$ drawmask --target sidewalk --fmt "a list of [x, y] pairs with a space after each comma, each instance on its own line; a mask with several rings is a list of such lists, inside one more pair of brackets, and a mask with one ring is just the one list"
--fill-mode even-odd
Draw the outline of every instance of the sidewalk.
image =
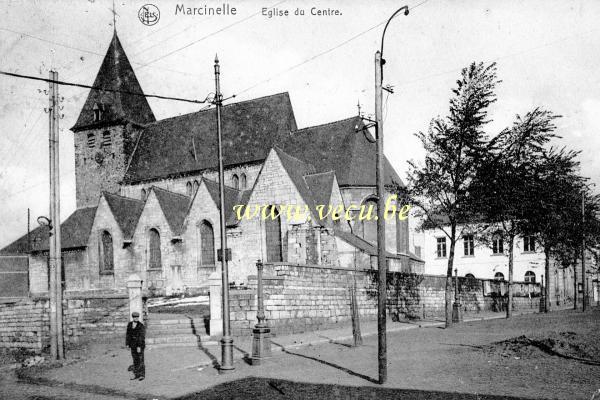
[[[154, 399], [175, 398], [235, 379], [259, 375], [278, 377], [281, 369], [291, 365], [285, 360], [273, 361], [289, 356], [288, 351], [302, 347], [326, 343], [340, 344], [348, 348], [352, 338], [352, 331], [350, 326], [300, 334], [276, 336], [272, 340], [273, 359], [260, 366], [250, 366], [247, 361], [252, 351], [252, 337], [236, 338], [234, 345], [234, 364], [236, 372], [226, 375], [220, 375], [215, 367], [221, 359], [220, 347], [217, 342], [198, 343], [198, 346], [148, 348], [145, 353], [146, 381], [129, 381], [130, 375], [126, 368], [131, 364], [130, 352], [123, 346], [96, 346], [92, 354], [86, 354], [86, 360], [68, 363], [62, 367], [45, 371], [41, 376], [31, 377], [34, 382], [51, 385], [59, 385], [86, 392], [130, 398], [149, 398]], [[391, 333], [421, 328], [443, 326], [444, 322], [440, 320], [409, 322], [393, 322], [388, 319], [387, 332]], [[485, 312], [477, 315], [465, 315], [464, 322], [504, 318], [504, 313]], [[377, 321], [361, 321], [362, 337], [377, 335]], [[290, 372], [302, 376], [308, 375], [301, 367]]]

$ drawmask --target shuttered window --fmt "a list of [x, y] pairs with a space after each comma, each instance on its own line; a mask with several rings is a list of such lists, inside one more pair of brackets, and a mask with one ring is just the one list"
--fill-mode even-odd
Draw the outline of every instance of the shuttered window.
[[156, 229], [150, 229], [149, 234], [149, 269], [162, 269], [161, 258], [161, 250], [160, 235]]
[[[281, 216], [279, 211], [275, 206], [271, 206], [266, 216], [268, 216], [265, 220], [265, 225], [267, 258], [267, 262], [279, 262], [283, 261], [282, 256], [282, 247], [281, 224]], [[275, 218], [271, 218], [271, 212], [274, 213]]]

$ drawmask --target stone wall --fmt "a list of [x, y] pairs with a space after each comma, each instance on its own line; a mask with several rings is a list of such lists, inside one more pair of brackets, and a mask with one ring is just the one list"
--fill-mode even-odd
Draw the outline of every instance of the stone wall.
[[[351, 319], [350, 292], [356, 278], [357, 298], [361, 317], [365, 319], [375, 319], [377, 310], [376, 270], [360, 269], [355, 272], [344, 268], [277, 263], [265, 264], [263, 284], [266, 319], [275, 334], [292, 333], [325, 329], [349, 323]], [[391, 271], [388, 275], [388, 316], [393, 320], [439, 318], [444, 317], [444, 296], [446, 277]], [[502, 282], [464, 278], [459, 278], [458, 283], [460, 303], [466, 313], [501, 310], [506, 286]], [[230, 297], [232, 333], [236, 336], [249, 335], [256, 322], [256, 279], [250, 281], [250, 290], [231, 290]], [[516, 283], [515, 310], [539, 309], [539, 286], [534, 284]]]
[[[128, 319], [129, 306], [127, 295], [109, 294], [101, 294], [71, 293], [63, 300], [63, 321], [64, 339], [66, 344], [78, 343], [87, 340], [97, 340], [107, 336], [124, 335]], [[47, 297], [34, 297], [22, 299], [13, 303], [0, 304], [0, 350], [23, 348], [38, 352], [44, 350], [49, 344], [49, 302]]]

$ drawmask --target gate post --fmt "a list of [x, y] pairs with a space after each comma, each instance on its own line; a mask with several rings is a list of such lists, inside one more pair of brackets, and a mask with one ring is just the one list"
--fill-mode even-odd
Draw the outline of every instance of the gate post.
[[131, 314], [134, 312], [138, 312], [140, 315], [140, 321], [143, 322], [145, 316], [143, 312], [142, 284], [142, 280], [137, 274], [133, 274], [129, 276], [127, 283], [127, 287], [129, 300], [129, 311], [128, 320], [131, 321], [132, 319]]
[[222, 282], [219, 268], [218, 270], [214, 272], [208, 277], [209, 283], [210, 324], [209, 328], [211, 337], [219, 337], [223, 335], [222, 305]]

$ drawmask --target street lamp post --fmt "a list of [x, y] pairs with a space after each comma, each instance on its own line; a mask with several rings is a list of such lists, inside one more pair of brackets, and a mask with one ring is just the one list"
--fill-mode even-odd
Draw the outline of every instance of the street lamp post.
[[222, 96], [220, 90], [220, 68], [218, 58], [216, 55], [214, 68], [215, 70], [215, 85], [216, 89], [215, 98], [217, 125], [218, 153], [219, 191], [220, 211], [220, 228], [221, 244], [220, 255], [222, 279], [222, 296], [223, 330], [223, 336], [221, 340], [222, 360], [220, 367], [220, 372], [228, 372], [234, 370], [233, 361], [233, 339], [231, 335], [230, 328], [229, 295], [228, 264], [227, 263], [230, 253], [227, 249], [224, 196], [224, 174], [221, 123], [221, 118]]
[[399, 12], [404, 11], [404, 15], [408, 15], [409, 11], [408, 6], [403, 6], [395, 12], [388, 20], [384, 28], [381, 40], [381, 50], [375, 53], [375, 106], [376, 128], [376, 159], [377, 203], [378, 208], [377, 217], [378, 269], [378, 361], [379, 384], [386, 383], [387, 377], [387, 356], [386, 333], [386, 314], [387, 292], [387, 265], [385, 239], [385, 222], [384, 217], [385, 195], [384, 186], [385, 182], [384, 161], [383, 132], [382, 103], [383, 66], [386, 62], [383, 58], [383, 50], [385, 34], [388, 26], [390, 22]]

